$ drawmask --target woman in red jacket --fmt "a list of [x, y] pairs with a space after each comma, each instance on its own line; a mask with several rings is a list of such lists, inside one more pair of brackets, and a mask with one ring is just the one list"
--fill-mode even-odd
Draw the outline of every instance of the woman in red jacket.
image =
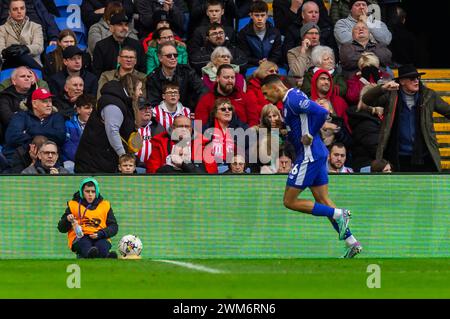
[[[271, 103], [264, 96], [261, 89], [261, 81], [267, 76], [271, 74], [278, 74], [278, 65], [270, 61], [263, 61], [255, 71], [248, 81], [247, 90], [247, 96], [250, 106], [257, 108], [258, 118], [260, 118], [261, 112], [264, 106]], [[282, 102], [280, 102], [276, 105], [281, 112], [282, 109]]]

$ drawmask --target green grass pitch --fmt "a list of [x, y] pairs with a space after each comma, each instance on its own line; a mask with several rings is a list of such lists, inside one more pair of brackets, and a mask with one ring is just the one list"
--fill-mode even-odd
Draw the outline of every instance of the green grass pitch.
[[[181, 298], [249, 298], [253, 299], [268, 298], [286, 298], [290, 299], [311, 298], [450, 298], [450, 275], [449, 258], [413, 259], [368, 259], [360, 258], [351, 260], [308, 259], [254, 260], [181, 260], [196, 265], [219, 271], [218, 273], [210, 273], [200, 270], [148, 259], [132, 260], [0, 260], [0, 298], [172, 298], [176, 299]], [[80, 279], [81, 289], [69, 289], [66, 284], [69, 275], [66, 267], [72, 263], [80, 266], [81, 274]], [[373, 289], [367, 288], [367, 279], [372, 274], [367, 272], [367, 267], [372, 264], [380, 265], [381, 287]]]

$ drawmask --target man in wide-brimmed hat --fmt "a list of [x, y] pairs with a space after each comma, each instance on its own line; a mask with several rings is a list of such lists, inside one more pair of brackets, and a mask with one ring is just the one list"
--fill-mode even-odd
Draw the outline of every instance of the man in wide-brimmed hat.
[[404, 65], [398, 69], [398, 77], [391, 81], [368, 90], [362, 97], [362, 101], [370, 108], [380, 106], [384, 108], [384, 114], [376, 156], [377, 159], [386, 158], [393, 164], [396, 171], [405, 172], [428, 172], [441, 171], [441, 160], [437, 141], [433, 126], [433, 112], [437, 112], [450, 120], [450, 105], [444, 101], [436, 92], [424, 86], [419, 78], [426, 73], [420, 72], [412, 65]]

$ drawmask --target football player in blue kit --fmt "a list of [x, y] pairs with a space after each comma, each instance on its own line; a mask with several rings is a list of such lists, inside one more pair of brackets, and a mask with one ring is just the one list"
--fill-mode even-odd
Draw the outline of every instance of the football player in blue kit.
[[[279, 101], [283, 101], [283, 113], [286, 126], [288, 130], [288, 140], [294, 147], [296, 151], [296, 159], [289, 174], [284, 195], [284, 205], [289, 209], [317, 216], [327, 217], [339, 235], [339, 240], [345, 240], [347, 248], [344, 258], [352, 258], [362, 251], [362, 246], [352, 234], [348, 226], [351, 215], [350, 210], [337, 208], [329, 197], [328, 190], [328, 174], [327, 163], [328, 151], [320, 136], [320, 130], [330, 114], [327, 110], [308, 98], [301, 90], [296, 88], [288, 89], [277, 75], [269, 75], [262, 82], [262, 91], [267, 100], [275, 104]], [[310, 189], [314, 197], [315, 201], [297, 198], [306, 187]]]

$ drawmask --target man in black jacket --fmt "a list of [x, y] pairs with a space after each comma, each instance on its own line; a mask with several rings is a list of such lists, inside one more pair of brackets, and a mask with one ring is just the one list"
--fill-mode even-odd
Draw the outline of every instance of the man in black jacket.
[[161, 65], [148, 75], [146, 85], [147, 93], [147, 97], [152, 106], [158, 105], [162, 99], [162, 89], [164, 84], [169, 83], [176, 83], [179, 85], [180, 97], [180, 102], [185, 106], [190, 108], [191, 112], [194, 112], [197, 103], [201, 95], [202, 95], [208, 91], [207, 86], [206, 88], [200, 78], [193, 69], [186, 65], [178, 65], [177, 58], [178, 55], [175, 46], [171, 44], [163, 44], [158, 49], [158, 57]]
[[22, 110], [23, 111], [27, 110], [26, 102], [35, 88], [32, 84], [33, 75], [31, 70], [27, 67], [22, 66], [15, 69], [11, 76], [12, 85], [7, 88], [0, 93], [0, 144], [3, 144], [4, 140], [4, 134], [12, 116], [17, 112]]
[[136, 69], [141, 72], [146, 73], [145, 55], [143, 48], [139, 41], [126, 36], [128, 30], [129, 18], [123, 13], [119, 13], [112, 16], [110, 20], [110, 30], [112, 35], [98, 42], [95, 47], [93, 55], [93, 69], [98, 78], [102, 72], [112, 70], [117, 68], [117, 58], [122, 47], [128, 46], [135, 49], [137, 53], [137, 60]]
[[97, 95], [98, 80], [96, 76], [92, 73], [83, 68], [82, 57], [84, 52], [76, 46], [70, 46], [63, 50], [63, 62], [66, 68], [50, 77], [48, 82], [50, 90], [53, 94], [59, 95], [63, 93], [66, 81], [69, 76], [79, 76], [83, 79], [84, 85], [84, 94]]

